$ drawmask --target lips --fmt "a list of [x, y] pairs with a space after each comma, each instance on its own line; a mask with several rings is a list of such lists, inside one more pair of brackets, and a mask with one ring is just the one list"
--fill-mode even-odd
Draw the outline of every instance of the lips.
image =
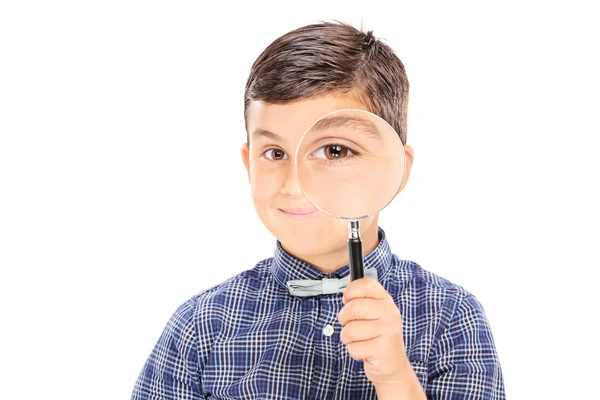
[[313, 206], [308, 207], [280, 209], [284, 214], [294, 219], [299, 220], [311, 219], [320, 215], [322, 212]]
[[317, 207], [311, 206], [309, 207], [298, 208], [294, 208], [280, 209], [284, 212], [293, 215], [306, 215], [314, 213], [318, 211]]

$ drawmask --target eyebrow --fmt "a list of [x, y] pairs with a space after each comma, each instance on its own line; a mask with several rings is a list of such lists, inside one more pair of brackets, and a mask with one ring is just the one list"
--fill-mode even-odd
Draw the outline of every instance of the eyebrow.
[[[360, 118], [348, 116], [332, 116], [330, 117], [323, 118], [316, 122], [311, 129], [316, 131], [323, 130], [348, 127], [363, 128], [363, 133], [370, 134], [376, 138], [381, 140], [381, 135], [374, 124], [368, 120]], [[257, 140], [260, 138], [265, 138], [277, 141], [283, 141], [283, 138], [279, 135], [270, 131], [258, 127], [252, 134], [252, 139]]]
[[324, 130], [338, 128], [346, 128], [350, 127], [363, 129], [360, 133], [366, 133], [371, 135], [378, 139], [381, 139], [381, 135], [376, 126], [370, 121], [366, 119], [349, 116], [333, 116], [320, 119], [310, 130]]
[[266, 138], [277, 141], [283, 141], [283, 138], [279, 135], [264, 129], [258, 128], [252, 133], [252, 137], [255, 141], [256, 140], [260, 138]]

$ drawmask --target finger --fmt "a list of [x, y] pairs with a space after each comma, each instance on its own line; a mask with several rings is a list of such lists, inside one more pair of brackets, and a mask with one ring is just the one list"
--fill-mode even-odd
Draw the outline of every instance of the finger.
[[340, 339], [342, 343], [347, 344], [354, 342], [366, 341], [381, 336], [383, 332], [383, 329], [379, 321], [369, 321], [362, 320], [358, 321], [351, 321], [340, 331]]
[[358, 361], [361, 360], [365, 360], [368, 358], [372, 357], [378, 353], [380, 346], [380, 338], [375, 338], [366, 341], [352, 342], [347, 345], [347, 350], [351, 357]]
[[385, 305], [384, 301], [378, 299], [362, 298], [358, 298], [349, 302], [342, 308], [338, 314], [338, 319], [342, 326], [353, 320], [376, 320], [382, 317], [385, 309]]
[[390, 295], [377, 280], [369, 277], [364, 277], [351, 282], [348, 285], [344, 290], [343, 297], [343, 303], [345, 304], [355, 298], [366, 298], [383, 299]]

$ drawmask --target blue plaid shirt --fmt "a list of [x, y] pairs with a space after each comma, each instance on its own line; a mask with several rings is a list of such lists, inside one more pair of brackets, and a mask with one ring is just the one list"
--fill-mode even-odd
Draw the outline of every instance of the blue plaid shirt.
[[[167, 324], [136, 382], [132, 399], [371, 399], [377, 398], [374, 386], [366, 377], [362, 362], [351, 358], [339, 337], [341, 329], [337, 316], [342, 307], [342, 294], [297, 298], [288, 293], [286, 282], [292, 279], [314, 279], [347, 277], [350, 269], [346, 266], [329, 275], [287, 253], [278, 240], [274, 257], [259, 262], [255, 267], [195, 295], [177, 309]], [[481, 305], [474, 296], [461, 287], [425, 270], [413, 262], [400, 259], [392, 253], [383, 230], [379, 228], [379, 244], [365, 259], [365, 268], [377, 268], [379, 281], [395, 301], [402, 315], [404, 340], [409, 360], [429, 399], [505, 399], [502, 373], [488, 321]]]

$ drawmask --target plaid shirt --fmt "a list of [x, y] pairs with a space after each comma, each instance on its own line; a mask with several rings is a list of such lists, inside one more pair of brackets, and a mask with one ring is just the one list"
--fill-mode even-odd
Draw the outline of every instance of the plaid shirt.
[[[297, 298], [288, 293], [286, 281], [293, 279], [341, 278], [349, 275], [348, 265], [329, 275], [287, 253], [278, 240], [274, 257], [259, 262], [255, 267], [201, 292], [180, 306], [172, 316], [140, 373], [131, 399], [377, 399], [375, 388], [365, 375], [363, 362], [352, 359], [339, 337], [341, 329], [337, 316], [342, 307], [342, 294]], [[392, 253], [383, 230], [379, 229], [379, 244], [365, 259], [365, 268], [377, 268], [379, 281], [395, 301], [402, 315], [404, 340], [408, 358], [429, 399], [505, 399], [502, 373], [489, 325], [483, 308], [476, 298], [465, 289], [427, 271], [414, 262], [402, 260]]]

